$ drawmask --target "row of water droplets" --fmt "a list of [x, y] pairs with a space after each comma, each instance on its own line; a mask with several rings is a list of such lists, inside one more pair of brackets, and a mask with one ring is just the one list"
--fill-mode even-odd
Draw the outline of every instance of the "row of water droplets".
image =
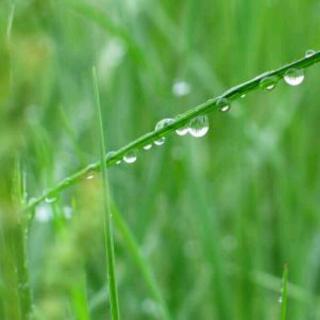
[[[189, 134], [192, 136], [197, 138], [205, 136], [209, 130], [209, 121], [207, 115], [200, 115], [191, 120], [188, 124], [177, 129], [176, 130], [176, 134], [180, 136], [185, 136]], [[297, 86], [303, 83], [305, 77], [303, 69], [291, 68], [284, 74], [283, 78], [286, 83], [291, 86]], [[260, 88], [266, 90], [270, 91], [274, 89], [279, 81], [280, 80], [279, 76], [267, 76], [261, 80], [259, 84]], [[229, 100], [224, 97], [220, 97], [216, 102], [218, 109], [222, 112], [227, 112], [231, 109], [231, 105]], [[171, 118], [166, 118], [161, 120], [157, 123], [155, 127], [155, 131], [158, 131], [169, 125], [174, 123], [175, 120]], [[137, 159], [137, 150], [132, 150], [123, 157], [123, 161], [129, 164], [134, 163]], [[143, 150], [150, 150], [153, 145], [160, 146], [165, 143], [166, 137], [162, 136], [158, 138], [152, 143], [149, 143], [143, 146]], [[311, 57], [317, 52], [313, 50], [308, 50], [305, 55], [305, 57]], [[121, 164], [121, 160], [117, 160], [117, 164]], [[247, 95], [243, 94], [242, 93], [241, 98], [243, 98]]]
[[[305, 77], [303, 69], [295, 68], [290, 68], [284, 75], [284, 80], [288, 85], [293, 86], [297, 86], [303, 83]], [[274, 89], [279, 81], [281, 79], [277, 76], [269, 76], [267, 77], [262, 79], [259, 84], [260, 88], [270, 91]], [[316, 50], [307, 50], [305, 54], [306, 59], [307, 58], [311, 57], [316, 54]]]
[[[207, 115], [200, 115], [190, 120], [189, 123], [175, 130], [178, 136], [185, 136], [189, 134], [192, 136], [197, 138], [205, 136], [209, 130], [209, 121]], [[295, 68], [291, 68], [284, 74], [283, 78], [286, 83], [291, 86], [297, 86], [303, 83], [305, 77], [303, 69]], [[259, 86], [261, 89], [270, 91], [274, 89], [281, 78], [276, 75], [274, 76], [267, 76], [260, 80]], [[129, 164], [136, 162], [137, 158], [137, 150], [132, 150], [125, 154], [122, 160], [117, 159], [116, 164], [120, 164], [123, 161]], [[231, 108], [230, 102], [226, 97], [221, 97], [216, 102], [217, 106], [221, 112], [228, 112]], [[152, 143], [150, 142], [142, 147], [145, 151], [150, 150], [154, 145], [159, 146], [164, 145], [166, 138], [163, 136], [157, 138]], [[155, 127], [155, 131], [158, 131], [171, 124], [176, 120], [169, 118], [165, 118], [158, 122]], [[58, 196], [54, 194], [50, 194], [45, 199], [45, 203], [50, 204], [56, 202]], [[91, 180], [95, 177], [96, 169], [94, 166], [93, 168], [88, 170], [86, 177], [87, 180]], [[307, 58], [311, 57], [317, 53], [313, 50], [308, 50], [305, 54], [306, 59]], [[189, 92], [190, 87], [186, 88], [184, 84], [183, 88], [178, 88]], [[66, 185], [70, 183], [70, 178], [67, 178], [64, 182]], [[109, 152], [108, 157], [112, 157], [115, 152]], [[245, 98], [246, 93], [241, 94], [241, 98]], [[40, 212], [40, 217], [41, 215], [43, 212]]]
[[[205, 136], [209, 130], [209, 121], [207, 115], [199, 115], [191, 120], [188, 124], [175, 130], [177, 135], [182, 136], [190, 135], [197, 138]], [[304, 80], [304, 73], [303, 69], [292, 68], [287, 71], [284, 76], [284, 80], [288, 85], [297, 86], [301, 84]], [[260, 81], [259, 86], [261, 89], [270, 91], [275, 88], [280, 79], [279, 76], [267, 76]], [[131, 150], [124, 155], [123, 158], [116, 161], [117, 166], [123, 161], [128, 164], [136, 163], [137, 158], [137, 150]], [[178, 82], [174, 84], [173, 90], [174, 94], [185, 95], [190, 92], [190, 86], [186, 83]], [[216, 103], [218, 108], [222, 112], [228, 112], [231, 108], [230, 101], [224, 97], [219, 97]], [[144, 151], [150, 150], [153, 146], [160, 146], [164, 144], [167, 137], [161, 136], [143, 146]], [[175, 122], [175, 120], [171, 118], [165, 118], [158, 122], [155, 127], [155, 131], [161, 130], [165, 127]], [[309, 50], [305, 53], [305, 57], [310, 57], [317, 53], [313, 50]], [[91, 179], [93, 175], [88, 173], [87, 179]], [[241, 98], [245, 98], [246, 93], [241, 94]]]
[[[183, 126], [175, 130], [176, 134], [179, 136], [185, 136], [189, 134], [193, 137], [199, 138], [204, 136], [208, 133], [209, 129], [209, 120], [207, 115], [200, 115], [190, 120], [190, 122]], [[156, 124], [155, 128], [155, 132], [159, 131], [175, 122], [174, 118], [166, 118], [161, 120]], [[143, 146], [143, 150], [149, 150], [154, 146], [161, 146], [166, 142], [166, 137], [162, 136], [155, 138], [154, 143], [149, 143]], [[230, 105], [229, 101], [225, 98], [220, 98], [217, 100], [217, 104], [221, 112], [226, 112], [230, 110]], [[129, 164], [134, 163], [137, 159], [137, 154], [136, 150], [134, 150], [129, 152], [123, 157], [123, 161]], [[122, 161], [118, 161], [117, 164], [118, 164]]]

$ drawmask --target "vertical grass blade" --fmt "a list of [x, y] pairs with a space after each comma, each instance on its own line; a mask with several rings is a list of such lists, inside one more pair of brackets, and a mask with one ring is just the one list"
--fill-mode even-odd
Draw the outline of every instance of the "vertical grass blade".
[[104, 233], [106, 253], [107, 265], [107, 272], [108, 288], [110, 300], [111, 314], [112, 319], [116, 320], [120, 319], [118, 298], [115, 268], [114, 239], [113, 241], [112, 211], [109, 190], [108, 178], [105, 157], [105, 145], [103, 127], [102, 116], [98, 84], [96, 70], [93, 66], [92, 70], [94, 93], [95, 91], [95, 102], [98, 121], [99, 132], [100, 140], [100, 152], [101, 172], [102, 178], [103, 196], [104, 218]]
[[128, 250], [131, 254], [134, 261], [140, 270], [145, 281], [149, 288], [150, 292], [155, 300], [159, 305], [161, 315], [160, 319], [166, 320], [170, 320], [171, 318], [170, 314], [165, 301], [161, 292], [160, 288], [152, 271], [151, 267], [146, 259], [141, 252], [138, 245], [137, 241], [134, 236], [131, 232], [126, 222], [123, 218], [119, 210], [113, 202], [113, 210], [114, 222], [126, 245]]
[[287, 297], [288, 291], [287, 293], [288, 281], [288, 268], [287, 264], [285, 264], [282, 279], [282, 283], [281, 294], [279, 299], [281, 303], [281, 313], [280, 320], [286, 320], [287, 318]]

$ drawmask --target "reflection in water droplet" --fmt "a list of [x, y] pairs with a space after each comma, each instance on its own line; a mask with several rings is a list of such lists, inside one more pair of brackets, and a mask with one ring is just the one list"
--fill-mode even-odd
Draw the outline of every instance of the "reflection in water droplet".
[[276, 87], [278, 80], [278, 78], [274, 76], [270, 76], [270, 77], [263, 78], [260, 82], [259, 85], [261, 89], [270, 91], [274, 89]]
[[180, 97], [185, 96], [189, 94], [191, 90], [191, 87], [189, 83], [185, 81], [175, 81], [172, 87], [172, 92], [175, 96]]
[[306, 58], [311, 57], [316, 54], [316, 51], [311, 49], [306, 51], [305, 56]]
[[224, 98], [219, 98], [217, 101], [217, 105], [220, 111], [223, 112], [228, 112], [231, 108], [230, 101], [229, 103], [228, 99]]
[[[173, 123], [174, 121], [174, 119], [170, 118], [166, 118], [161, 120], [156, 124], [155, 128], [155, 132], [156, 131], [160, 130], [169, 125]], [[159, 146], [163, 145], [165, 141], [165, 137], [158, 137], [154, 142], [155, 145]]]
[[301, 84], [304, 80], [304, 71], [301, 69], [291, 69], [287, 71], [284, 77], [285, 82], [288, 84], [292, 86], [297, 86]]
[[125, 154], [123, 158], [124, 162], [129, 163], [127, 164], [131, 164], [134, 163], [137, 159], [136, 151], [132, 151], [128, 152], [126, 155]]
[[191, 120], [189, 126], [189, 133], [194, 137], [202, 137], [206, 135], [209, 129], [209, 124], [208, 117], [204, 115], [200, 116], [199, 116]]
[[142, 149], [146, 150], [146, 151], [151, 149], [152, 148], [152, 144], [148, 144], [142, 147], [144, 148]]

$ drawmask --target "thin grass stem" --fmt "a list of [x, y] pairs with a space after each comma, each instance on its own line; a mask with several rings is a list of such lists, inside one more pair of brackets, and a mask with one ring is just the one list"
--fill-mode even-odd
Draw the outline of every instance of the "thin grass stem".
[[103, 193], [104, 221], [104, 233], [106, 254], [107, 266], [107, 272], [108, 290], [110, 299], [111, 315], [113, 320], [120, 320], [118, 297], [115, 267], [114, 241], [113, 237], [112, 210], [110, 198], [110, 193], [108, 179], [107, 168], [105, 160], [105, 145], [103, 125], [101, 108], [100, 97], [97, 78], [96, 70], [94, 67], [92, 71], [93, 79], [93, 85], [95, 93], [95, 101], [96, 109], [98, 120], [99, 134], [100, 140], [100, 163], [102, 179]]
[[[111, 167], [118, 161], [122, 159], [124, 155], [131, 151], [140, 149], [147, 144], [153, 143], [155, 139], [165, 136], [179, 128], [183, 127], [193, 119], [200, 115], [207, 114], [219, 108], [218, 107], [217, 102], [222, 98], [228, 99], [229, 102], [236, 100], [252, 91], [259, 89], [261, 80], [270, 77], [283, 78], [287, 71], [291, 69], [304, 69], [320, 62], [320, 51], [316, 51], [312, 56], [308, 56], [283, 66], [279, 68], [262, 74], [248, 81], [233, 87], [217, 97], [209, 99], [209, 100], [190, 109], [184, 113], [176, 116], [173, 122], [166, 126], [158, 130], [154, 130], [140, 137], [114, 152], [110, 152], [104, 156], [104, 162], [107, 167]], [[47, 197], [51, 194], [55, 194], [58, 193], [81, 180], [90, 172], [100, 170], [101, 166], [101, 161], [93, 163], [73, 174], [67, 177], [57, 184], [36, 198], [31, 199], [25, 209], [26, 210], [33, 209]], [[33, 216], [32, 212], [29, 217], [31, 220]]]

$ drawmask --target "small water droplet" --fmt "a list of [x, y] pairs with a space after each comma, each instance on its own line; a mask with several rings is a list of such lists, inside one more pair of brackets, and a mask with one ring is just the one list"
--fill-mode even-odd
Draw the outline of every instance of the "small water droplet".
[[86, 177], [87, 180], [90, 180], [94, 178], [95, 177], [95, 173], [93, 172], [89, 172]]
[[209, 129], [209, 124], [208, 117], [204, 115], [201, 115], [191, 120], [189, 126], [189, 132], [191, 136], [196, 137], [202, 137], [206, 135]]
[[57, 201], [57, 197], [54, 195], [49, 195], [45, 198], [45, 202], [49, 204], [51, 203], [55, 203], [53, 202]]
[[297, 86], [301, 84], [304, 80], [304, 71], [301, 69], [291, 69], [287, 71], [284, 77], [285, 82], [288, 84], [292, 86]]
[[188, 134], [189, 130], [189, 127], [187, 126], [186, 126], [176, 129], [176, 134], [180, 136], [184, 136]]
[[316, 51], [311, 49], [306, 51], [305, 56], [306, 58], [311, 57], [316, 54]]
[[125, 154], [123, 158], [124, 162], [129, 163], [127, 164], [131, 164], [133, 163], [137, 160], [137, 156], [136, 151], [132, 151], [128, 152], [126, 155]]
[[278, 301], [281, 305], [282, 304], [283, 300], [282, 296], [279, 296]]
[[116, 165], [120, 165], [122, 161], [121, 160], [117, 160], [119, 161], [116, 161]]
[[162, 137], [154, 141], [154, 143], [156, 146], [160, 146], [164, 144], [165, 142], [165, 137]]
[[279, 79], [275, 76], [271, 76], [269, 77], [264, 78], [260, 81], [259, 85], [261, 89], [270, 91], [274, 89], [276, 87], [278, 80]]
[[142, 147], [144, 148], [142, 149], [146, 150], [146, 151], [151, 149], [152, 148], [152, 144], [148, 144]]
[[191, 90], [191, 87], [189, 83], [185, 81], [175, 81], [172, 87], [172, 92], [175, 96], [180, 97], [181, 97], [185, 96], [189, 94]]
[[241, 94], [240, 98], [242, 98], [242, 99], [246, 97], [246, 94]]
[[107, 153], [106, 158], [108, 160], [112, 158], [116, 153], [115, 151], [111, 151]]
[[231, 108], [230, 101], [229, 103], [228, 99], [224, 98], [219, 98], [217, 101], [217, 105], [220, 111], [223, 112], [228, 112]]
[[[161, 120], [156, 124], [155, 128], [155, 132], [156, 131], [160, 130], [174, 122], [174, 119], [170, 118], [166, 118]], [[158, 137], [154, 142], [155, 145], [160, 146], [164, 144], [165, 142], [165, 137]]]

